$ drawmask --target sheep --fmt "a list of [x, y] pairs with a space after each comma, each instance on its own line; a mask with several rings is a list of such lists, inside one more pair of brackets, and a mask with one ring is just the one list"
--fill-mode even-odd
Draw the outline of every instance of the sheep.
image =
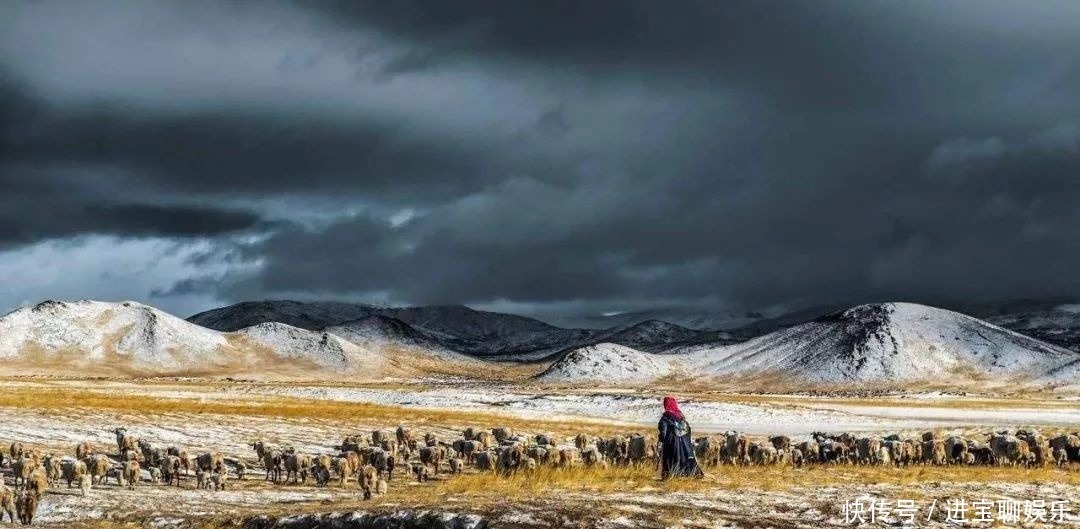
[[33, 460], [25, 455], [23, 455], [19, 458], [14, 460], [12, 464], [12, 472], [14, 480], [14, 485], [17, 486], [21, 483], [25, 485], [29, 477], [36, 467], [36, 465]]
[[482, 430], [479, 428], [473, 427], [469, 427], [462, 431], [462, 438], [467, 441], [475, 440], [477, 434]]
[[49, 485], [54, 487], [59, 485], [61, 477], [61, 460], [50, 453], [45, 459], [43, 463], [47, 479]]
[[774, 436], [769, 438], [769, 441], [772, 445], [778, 451], [788, 451], [791, 447], [791, 441], [790, 437], [781, 435], [779, 436]]
[[515, 473], [522, 465], [526, 458], [524, 446], [518, 444], [503, 448], [498, 458], [498, 464], [500, 471], [503, 475], [509, 475]]
[[508, 439], [513, 436], [513, 430], [508, 427], [496, 427], [491, 429], [491, 432], [496, 442], [500, 444], [504, 442]]
[[92, 483], [91, 477], [87, 474], [84, 474], [78, 477], [78, 486], [83, 496], [89, 495], [91, 489]]
[[16, 511], [20, 522], [24, 525], [31, 525], [37, 509], [39, 501], [39, 497], [25, 490], [21, 490], [16, 494], [15, 505]]
[[11, 523], [15, 523], [15, 513], [16, 509], [15, 500], [16, 494], [14, 490], [6, 486], [0, 481], [0, 522], [3, 522], [3, 513], [7, 513]]
[[235, 464], [235, 468], [238, 480], [244, 480], [246, 475], [247, 467], [246, 463], [242, 460], [237, 460]]
[[163, 475], [162, 471], [159, 467], [153, 466], [155, 467], [149, 467], [148, 471], [150, 478], [151, 483], [161, 483]]
[[601, 465], [605, 462], [602, 454], [596, 446], [590, 446], [580, 452], [582, 461], [586, 467], [592, 467], [597, 465]]
[[642, 435], [636, 434], [631, 436], [628, 442], [628, 461], [634, 465], [640, 465], [644, 463], [655, 455], [652, 445], [649, 442], [648, 438]]
[[312, 465], [311, 457], [305, 454], [292, 453], [285, 457], [284, 462], [284, 467], [286, 472], [285, 481], [288, 482], [291, 478], [293, 483], [305, 483], [308, 476], [308, 470]]
[[222, 469], [221, 471], [213, 472], [210, 477], [210, 483], [214, 491], [221, 491], [226, 489], [228, 474], [227, 470]]
[[522, 465], [523, 469], [526, 473], [532, 473], [536, 471], [538, 467], [538, 462], [533, 458], [527, 457]]
[[24, 454], [25, 450], [23, 444], [17, 441], [12, 443], [9, 448], [9, 455], [11, 460], [15, 461], [22, 458]]
[[351, 435], [346, 437], [340, 446], [340, 451], [343, 452], [353, 451], [359, 453], [367, 444], [366, 440], [357, 435]]
[[1068, 460], [1080, 461], [1080, 436], [1073, 434], [1064, 434], [1048, 440], [1052, 450], [1061, 450], [1065, 452]]
[[486, 431], [480, 431], [475, 434], [473, 441], [479, 442], [481, 446], [485, 449], [492, 447], [499, 445], [498, 444], [495, 439], [491, 432], [484, 430]]
[[116, 438], [118, 449], [122, 454], [126, 450], [135, 450], [138, 443], [136, 438], [128, 433], [125, 428], [116, 428], [114, 431]]
[[128, 483], [128, 488], [133, 490], [137, 482], [140, 481], [141, 473], [141, 469], [139, 463], [136, 461], [128, 461], [123, 464], [122, 470], [123, 478]]
[[94, 453], [94, 449], [91, 443], [87, 441], [84, 441], [77, 444], [75, 448], [75, 453], [76, 459], [81, 460], [90, 455]]
[[483, 471], [491, 471], [495, 470], [498, 464], [498, 458], [496, 454], [488, 451], [482, 451], [473, 455], [473, 461], [477, 469]]
[[603, 451], [605, 458], [609, 460], [615, 465], [624, 465], [629, 463], [629, 441], [624, 437], [620, 436], [616, 436], [603, 442]]
[[417, 482], [423, 483], [428, 479], [429, 473], [427, 466], [422, 463], [413, 463], [411, 467], [411, 472]]
[[381, 496], [387, 493], [388, 489], [388, 485], [386, 480], [381, 479], [377, 479], [375, 487], [375, 495]]
[[80, 481], [82, 476], [87, 474], [87, 466], [84, 461], [67, 459], [61, 462], [61, 475], [63, 480], [67, 482], [68, 488], [72, 488], [72, 483], [75, 482]]
[[352, 476], [355, 471], [352, 461], [344, 457], [338, 457], [331, 460], [331, 466], [333, 470], [339, 477], [339, 484], [343, 486], [348, 478]]
[[929, 440], [922, 443], [922, 462], [929, 463], [935, 465], [945, 465], [947, 462], [947, 455], [945, 443], [942, 439], [933, 438]]
[[725, 436], [725, 447], [727, 456], [730, 464], [745, 464], [749, 463], [748, 450], [748, 440], [744, 437], [736, 432], [728, 432]]
[[373, 489], [375, 489], [378, 478], [378, 471], [373, 465], [365, 465], [358, 474], [357, 480], [360, 489], [361, 489], [364, 500], [371, 500], [373, 493]]
[[104, 454], [95, 454], [87, 457], [84, 461], [87, 468], [87, 472], [91, 477], [94, 484], [100, 484], [107, 474], [110, 468], [111, 464], [110, 460]]
[[1026, 442], [1014, 436], [1008, 435], [996, 435], [990, 439], [990, 447], [996, 460], [998, 465], [1010, 464], [1014, 465], [1027, 462], [1030, 454], [1029, 448]]
[[206, 472], [219, 472], [225, 468], [224, 458], [220, 453], [214, 452], [207, 452], [197, 456], [196, 461], [197, 468]]
[[794, 448], [800, 451], [804, 462], [809, 463], [819, 462], [820, 449], [817, 442], [813, 441], [804, 441], [797, 444]]
[[558, 461], [557, 466], [562, 469], [569, 469], [574, 466], [576, 450], [569, 448], [560, 449], [559, 451]]
[[412, 440], [412, 434], [411, 429], [403, 426], [399, 425], [395, 431], [397, 444], [400, 446], [407, 446]]
[[790, 452], [790, 459], [793, 467], [802, 467], [804, 463], [804, 456], [802, 451], [797, 448], [793, 448]]
[[1067, 451], [1063, 448], [1054, 448], [1052, 455], [1055, 465], [1061, 468], [1065, 468], [1068, 464], [1068, 456]]
[[385, 472], [388, 474], [388, 478], [391, 479], [393, 468], [396, 462], [386, 451], [380, 448], [371, 448], [367, 460], [367, 464], [372, 465], [381, 474]]
[[207, 472], [201, 469], [197, 468], [195, 472], [196, 482], [196, 488], [200, 490], [206, 489], [210, 487], [209, 477], [207, 474]]
[[583, 433], [579, 433], [574, 439], [574, 443], [579, 452], [585, 450], [589, 445], [591, 441], [587, 435]]
[[776, 448], [771, 445], [764, 445], [756, 443], [752, 443], [750, 446], [749, 451], [751, 462], [756, 465], [766, 465], [775, 464], [778, 460], [778, 452]]
[[420, 463], [423, 465], [431, 465], [434, 469], [434, 474], [438, 475], [440, 466], [445, 455], [445, 450], [440, 447], [422, 447], [419, 453]]
[[463, 470], [463, 462], [460, 458], [455, 457], [448, 459], [449, 469], [451, 474], [460, 474]]
[[371, 434], [371, 444], [375, 446], [381, 446], [384, 441], [389, 441], [391, 437], [389, 432], [385, 430], [380, 429], [378, 430], [373, 430]]
[[180, 486], [180, 474], [181, 466], [180, 457], [173, 455], [167, 455], [161, 462], [159, 466], [165, 485], [171, 485], [174, 481], [176, 486]]
[[855, 446], [856, 448], [856, 459], [858, 463], [865, 464], [874, 464], [878, 462], [878, 455], [880, 447], [880, 442], [877, 438], [871, 437], [864, 437], [856, 440]]

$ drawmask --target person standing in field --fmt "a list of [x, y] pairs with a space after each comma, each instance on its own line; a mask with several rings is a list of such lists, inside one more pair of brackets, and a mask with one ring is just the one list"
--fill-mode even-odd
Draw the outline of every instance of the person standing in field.
[[691, 429], [679, 407], [675, 398], [671, 396], [664, 396], [663, 401], [664, 411], [658, 424], [660, 449], [661, 473], [661, 479], [667, 479], [673, 477], [702, 477], [703, 473], [696, 460], [691, 438]]

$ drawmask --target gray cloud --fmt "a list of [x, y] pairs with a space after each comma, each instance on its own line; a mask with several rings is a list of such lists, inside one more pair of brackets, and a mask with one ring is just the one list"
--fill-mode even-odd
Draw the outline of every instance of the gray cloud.
[[214, 274], [184, 273], [151, 291], [161, 303], [176, 295], [231, 300], [284, 296], [351, 298], [406, 303], [457, 302], [505, 306], [613, 310], [661, 305], [793, 306], [901, 299], [938, 303], [1040, 296], [1080, 296], [1080, 283], [1070, 271], [1080, 265], [1080, 172], [1080, 6], [1070, 1], [890, 2], [421, 2], [290, 4], [101, 4], [89, 9], [47, 2], [9, 3], [0, 8], [0, 68], [3, 90], [1, 244], [17, 246], [87, 234], [174, 240], [210, 236], [222, 250], [201, 255], [202, 266], [233, 260]]

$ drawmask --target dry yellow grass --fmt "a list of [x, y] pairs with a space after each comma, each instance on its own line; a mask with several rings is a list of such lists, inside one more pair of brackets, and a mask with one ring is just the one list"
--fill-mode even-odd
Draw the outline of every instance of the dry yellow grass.
[[362, 422], [380, 422], [386, 425], [406, 424], [415, 425], [432, 424], [451, 427], [480, 426], [507, 426], [524, 431], [544, 431], [559, 435], [572, 435], [584, 431], [597, 435], [606, 435], [619, 430], [617, 425], [598, 421], [572, 420], [523, 419], [518, 417], [490, 412], [443, 410], [285, 397], [243, 394], [242, 400], [181, 398], [121, 394], [67, 387], [60, 391], [49, 391], [38, 388], [13, 388], [0, 392], [0, 407], [7, 407], [38, 410], [111, 410], [148, 414], [181, 413], [214, 414], [233, 416], [252, 416], [343, 420]]

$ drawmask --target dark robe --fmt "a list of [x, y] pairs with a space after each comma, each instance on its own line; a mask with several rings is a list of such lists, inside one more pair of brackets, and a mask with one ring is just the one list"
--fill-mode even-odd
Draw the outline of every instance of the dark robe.
[[662, 416], [658, 425], [661, 448], [661, 462], [662, 478], [666, 479], [673, 476], [694, 477], [702, 476], [702, 472], [697, 463], [691, 439], [691, 429], [685, 419], [680, 420], [666, 411]]

